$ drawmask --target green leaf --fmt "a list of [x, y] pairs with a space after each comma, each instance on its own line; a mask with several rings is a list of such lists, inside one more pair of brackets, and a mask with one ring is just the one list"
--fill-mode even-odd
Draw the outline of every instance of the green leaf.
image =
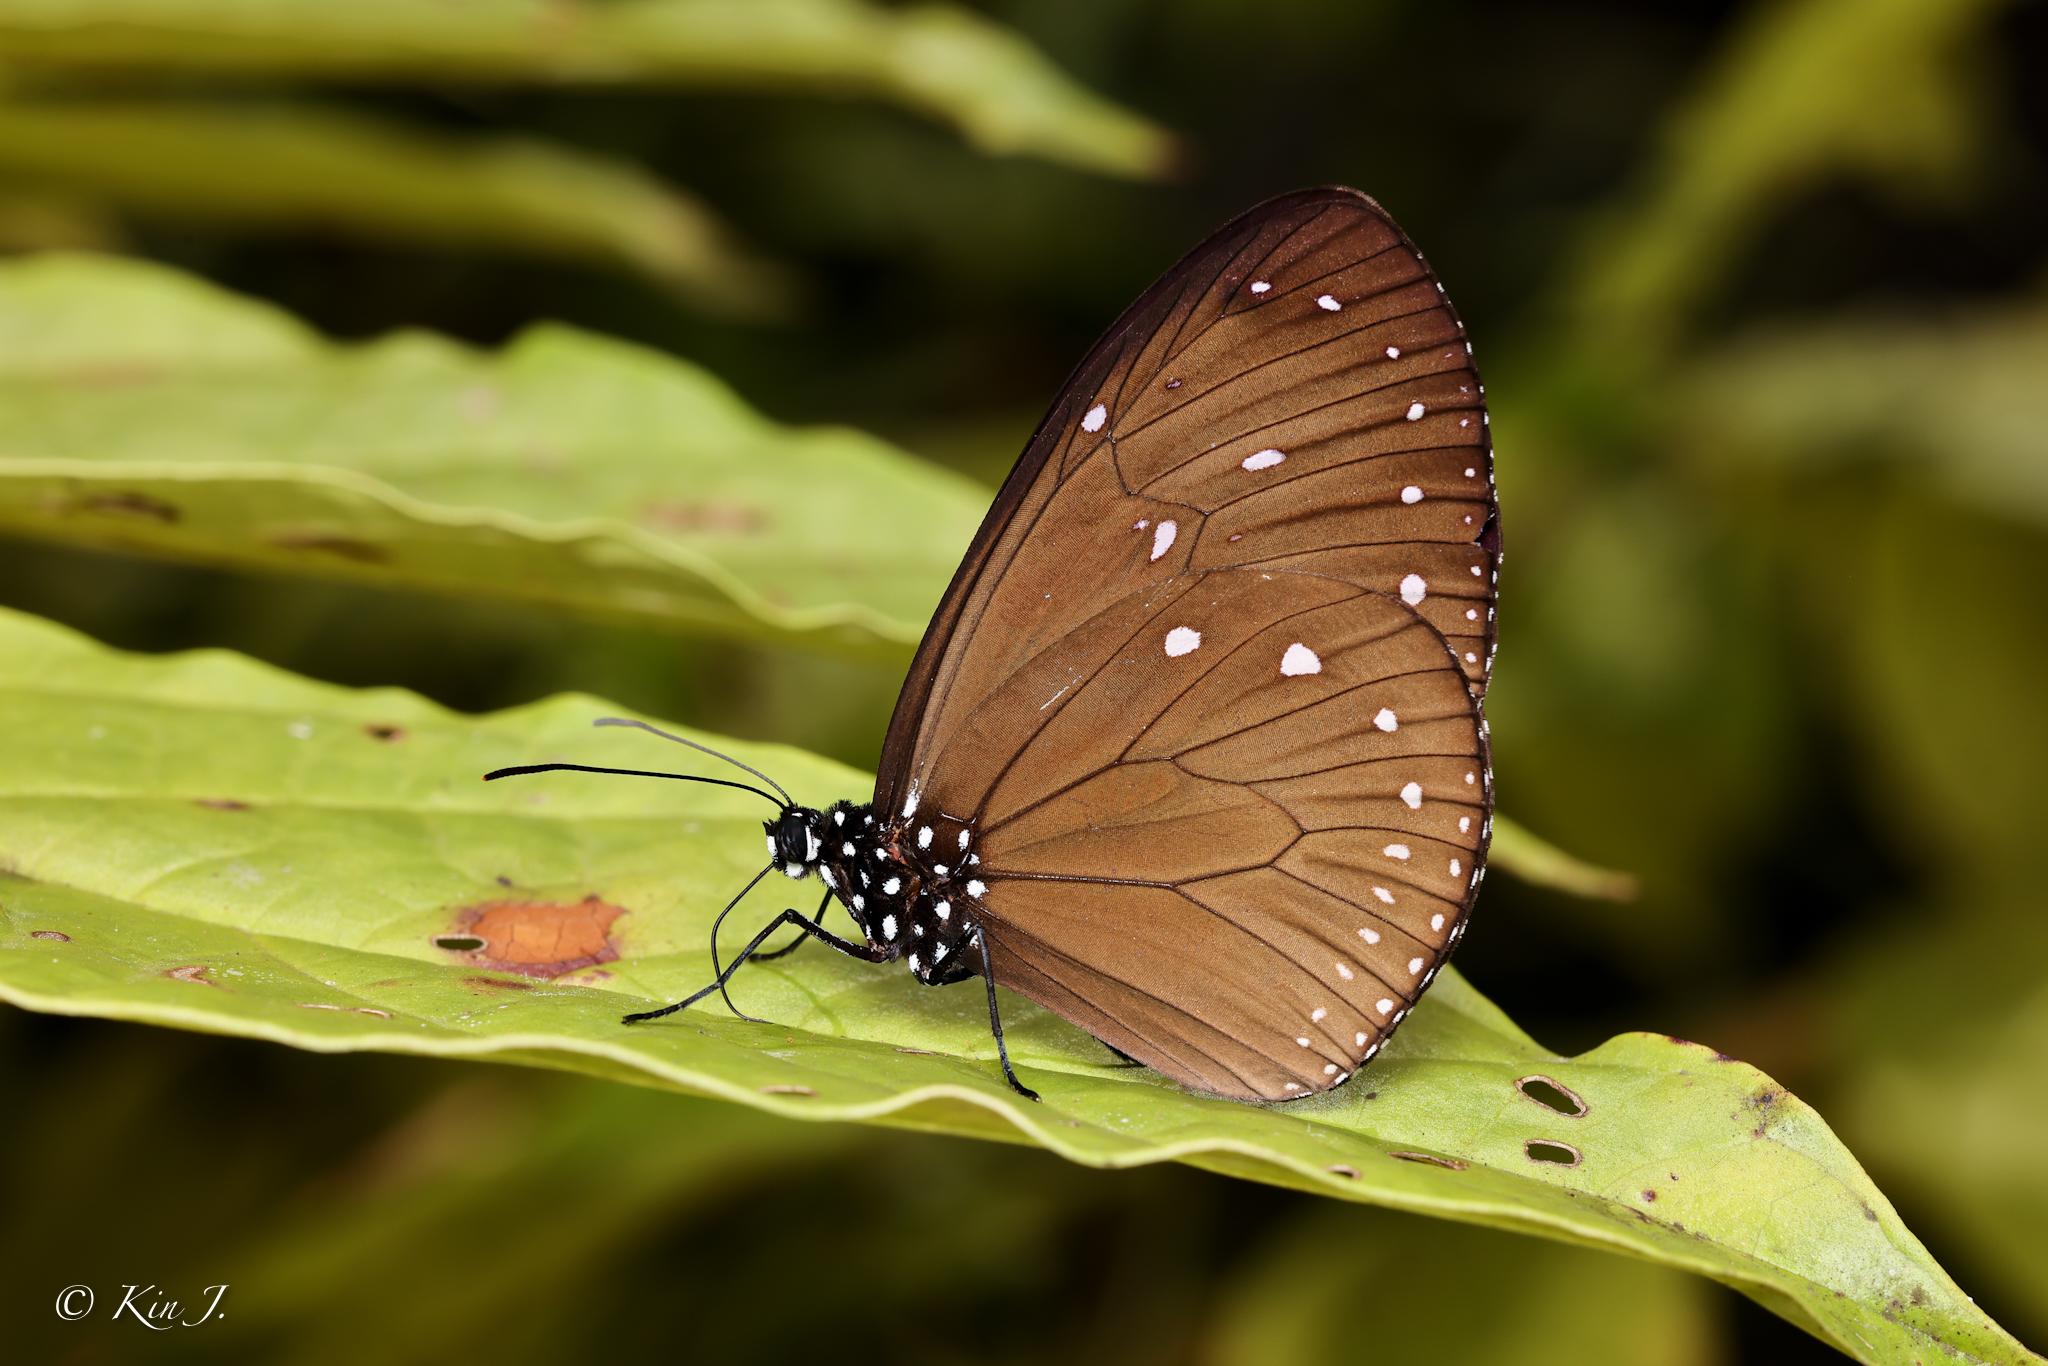
[[1684, 433], [1697, 464], [1712, 475], [1749, 478], [1759, 471], [1800, 475], [1892, 465], [1929, 478], [1950, 496], [2001, 517], [2025, 516], [2037, 526], [2048, 524], [2048, 461], [2041, 460], [2040, 433], [2048, 422], [2048, 308], [2036, 304], [2016, 309], [1964, 312], [1939, 317], [1865, 316], [1777, 329], [1734, 344], [1696, 362], [1679, 391], [1685, 410], [1673, 429]]
[[625, 163], [541, 141], [503, 138], [459, 140], [364, 116], [287, 105], [185, 101], [0, 101], [0, 175], [81, 199], [111, 202], [125, 209], [258, 229], [292, 229], [410, 242], [426, 242], [616, 263], [645, 273], [714, 308], [741, 314], [774, 314], [788, 302], [790, 281], [737, 248], [716, 216], [695, 199]]
[[1637, 892], [1635, 879], [1627, 873], [1606, 869], [1580, 859], [1536, 837], [1519, 824], [1504, 817], [1495, 816], [1489, 860], [1493, 865], [1510, 870], [1521, 880], [1584, 897], [1615, 901], [1631, 901]]
[[150, 264], [61, 254], [0, 264], [0, 527], [38, 537], [247, 567], [550, 604], [699, 630], [900, 658], [913, 646], [987, 504], [982, 489], [853, 430], [784, 428], [754, 412], [712, 375], [673, 359], [561, 327], [535, 327], [495, 354], [412, 333], [356, 348], [327, 344], [276, 311]]
[[[1707, 1366], [1721, 1360], [1711, 1297], [1699, 1282], [1663, 1268], [1560, 1246], [1533, 1247], [1470, 1230], [1393, 1214], [1367, 1216], [1333, 1208], [1292, 1221], [1267, 1243], [1249, 1252], [1242, 1272], [1229, 1280], [1211, 1337], [1215, 1366], [1262, 1366], [1270, 1362], [1336, 1360], [1454, 1362], [1461, 1366]], [[1368, 1353], [1333, 1349], [1331, 1325], [1375, 1303]], [[1483, 1295], [1484, 1312], [1471, 1312]]]
[[460, 5], [422, 5], [410, 0], [362, 0], [342, 6], [318, 0], [271, 0], [255, 6], [223, 0], [0, 0], [0, 50], [9, 65], [30, 71], [236, 75], [254, 79], [572, 85], [694, 86], [884, 100], [948, 123], [984, 152], [1035, 155], [1114, 175], [1162, 174], [1175, 155], [1171, 139], [1159, 127], [1081, 88], [1014, 32], [964, 10], [934, 4], [892, 9], [856, 0], [476, 0]]
[[[483, 786], [474, 776], [502, 763], [551, 758], [644, 764], [658, 740], [586, 725], [602, 704], [574, 696], [471, 720], [394, 689], [349, 693], [214, 651], [154, 659], [115, 654], [46, 623], [0, 615], [0, 855], [0, 995], [24, 1007], [248, 1035], [323, 1051], [374, 1049], [560, 1068], [727, 1099], [798, 1118], [855, 1120], [1028, 1143], [1101, 1167], [1174, 1160], [1238, 1176], [1617, 1251], [1722, 1280], [1863, 1360], [2028, 1360], [1936, 1266], [1816, 1114], [1755, 1070], [1678, 1039], [1626, 1034], [1576, 1058], [1547, 1053], [1454, 973], [1446, 975], [1384, 1058], [1353, 1084], [1310, 1102], [1268, 1108], [1196, 1097], [1117, 1061], [1066, 1023], [1012, 998], [1005, 1007], [1016, 1060], [1048, 1098], [1035, 1106], [1006, 1091], [993, 1065], [979, 992], [921, 990], [904, 978], [813, 949], [745, 973], [735, 994], [765, 1025], [700, 1008], [653, 1027], [623, 1028], [619, 1011], [673, 998], [706, 980], [711, 912], [756, 868], [764, 804], [729, 790], [568, 775]], [[809, 802], [863, 792], [863, 776], [788, 749], [733, 745]], [[740, 923], [758, 923], [785, 901], [775, 885], [743, 904]], [[1540, 1073], [1578, 1098], [1518, 1085]]]
[[1802, 0], [1752, 11], [1709, 74], [1681, 103], [1662, 137], [1663, 151], [1634, 201], [1596, 221], [1564, 297], [1607, 356], [1646, 358], [1683, 333], [1687, 317], [1742, 260], [1744, 252], [1788, 201], [1841, 175], [1876, 183], [1906, 200], [1936, 193], [1954, 197], [1977, 169], [1980, 151], [1995, 141], [1983, 132], [1974, 48], [1993, 40], [1992, 22], [2007, 0]]

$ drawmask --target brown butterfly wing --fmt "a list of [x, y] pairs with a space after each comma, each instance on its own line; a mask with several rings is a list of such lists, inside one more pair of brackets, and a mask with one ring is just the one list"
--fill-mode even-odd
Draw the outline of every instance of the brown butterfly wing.
[[1352, 191], [1320, 189], [1273, 200], [1221, 229], [1136, 302], [1076, 371], [1000, 494], [922, 644], [885, 745], [876, 802], [892, 814], [913, 799], [975, 824], [985, 892], [978, 912], [1000, 980], [1185, 1083], [1225, 1094], [1279, 1099], [1328, 1088], [1370, 1054], [1421, 990], [1463, 926], [1487, 840], [1490, 787], [1479, 702], [1491, 657], [1497, 532], [1484, 408], [1461, 328], [1422, 259], [1377, 205]]

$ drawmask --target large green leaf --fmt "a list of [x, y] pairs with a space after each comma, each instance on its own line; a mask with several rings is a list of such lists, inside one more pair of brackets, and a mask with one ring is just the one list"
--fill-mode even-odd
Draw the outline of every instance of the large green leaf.
[[25, 71], [242, 75], [257, 79], [697, 86], [859, 97], [890, 101], [946, 122], [984, 151], [1038, 155], [1109, 173], [1153, 176], [1170, 164], [1173, 142], [1160, 128], [1081, 88], [1014, 32], [962, 9], [933, 4], [898, 8], [850, 0], [476, 0], [458, 5], [422, 5], [413, 0], [264, 0], [0, 0], [0, 57]]
[[[1567, 1246], [1530, 1247], [1472, 1230], [1390, 1214], [1373, 1215], [1363, 1230], [1358, 1212], [1331, 1208], [1292, 1222], [1248, 1255], [1242, 1271], [1228, 1282], [1211, 1333], [1215, 1366], [1260, 1366], [1273, 1362], [1453, 1362], [1462, 1366], [1705, 1366], [1727, 1359], [1718, 1349], [1711, 1292], [1699, 1282], [1654, 1265], [1626, 1262]], [[1369, 1335], [1332, 1334], [1331, 1325], [1377, 1303]], [[1483, 1292], [1485, 1312], [1471, 1312]]]
[[282, 571], [543, 602], [730, 634], [773, 636], [838, 649], [903, 655], [913, 645], [986, 504], [977, 486], [848, 429], [790, 429], [759, 416], [715, 378], [685, 363], [560, 327], [534, 328], [494, 355], [411, 334], [356, 348], [328, 345], [282, 314], [159, 267], [119, 259], [54, 255], [0, 265], [0, 527], [40, 537]]
[[1723, 348], [1692, 365], [1677, 392], [1684, 406], [1680, 430], [1694, 460], [1711, 475], [1748, 481], [1760, 472], [1808, 476], [1840, 467], [1861, 473], [1888, 463], [1922, 475], [1956, 498], [1999, 515], [2048, 525], [2048, 461], [2042, 460], [2040, 435], [2048, 418], [2048, 309], [2035, 302], [2017, 309], [1979, 310], [1925, 318], [1874, 314], [1774, 329]]
[[1611, 360], [1646, 357], [1684, 330], [1684, 323], [1790, 198], [1839, 176], [1874, 182], [1908, 199], [1959, 190], [1990, 140], [1982, 133], [1973, 48], [1989, 40], [1993, 18], [2007, 0], [1798, 0], [1751, 10], [1710, 74], [1683, 98], [1662, 137], [1663, 149], [1634, 200], [1597, 220], [1564, 297]]
[[[242, 1034], [324, 1051], [369, 1049], [536, 1064], [729, 1099], [800, 1118], [858, 1120], [1038, 1144], [1082, 1163], [1113, 1166], [1172, 1159], [1239, 1176], [1620, 1251], [1724, 1281], [1864, 1360], [2028, 1358], [1942, 1273], [1815, 1113], [1752, 1068], [1674, 1038], [1632, 1033], [1571, 1059], [1542, 1050], [1458, 976], [1447, 974], [1382, 1061], [1336, 1094], [1285, 1107], [1261, 1107], [1200, 1098], [1125, 1066], [1062, 1021], [1013, 999], [1006, 1007], [1015, 1058], [1048, 1098], [1036, 1106], [1007, 1092], [993, 1066], [978, 991], [922, 991], [904, 977], [812, 950], [747, 972], [736, 994], [766, 1025], [700, 1009], [652, 1027], [622, 1028], [619, 1010], [673, 997], [705, 980], [710, 913], [753, 869], [765, 807], [745, 793], [572, 775], [485, 787], [475, 775], [503, 763], [554, 756], [645, 764], [656, 741], [635, 732], [588, 730], [597, 702], [571, 696], [477, 720], [394, 690], [347, 693], [213, 651], [155, 659], [114, 654], [48, 624], [0, 616], [0, 856], [0, 994], [21, 1006]], [[737, 747], [810, 802], [863, 791], [861, 775], [787, 749]], [[740, 909], [751, 924], [783, 902], [775, 886]], [[1527, 1083], [1541, 1074], [1572, 1094]]]
[[713, 307], [744, 314], [772, 313], [786, 304], [790, 285], [782, 275], [737, 249], [716, 216], [698, 201], [631, 165], [559, 145], [527, 139], [458, 139], [360, 115], [290, 105], [197, 101], [0, 101], [0, 176], [49, 191], [182, 219], [413, 242], [428, 242], [620, 264], [644, 272]]

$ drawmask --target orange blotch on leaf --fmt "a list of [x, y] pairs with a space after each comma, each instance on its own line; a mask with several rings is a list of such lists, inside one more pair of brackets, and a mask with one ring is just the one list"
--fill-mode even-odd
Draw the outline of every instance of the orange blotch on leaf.
[[[458, 911], [452, 932], [482, 944], [459, 955], [465, 962], [496, 970], [549, 979], [617, 959], [618, 951], [608, 934], [613, 922], [627, 910], [592, 895], [573, 903], [507, 900], [478, 903]], [[435, 939], [454, 937], [446, 932]]]

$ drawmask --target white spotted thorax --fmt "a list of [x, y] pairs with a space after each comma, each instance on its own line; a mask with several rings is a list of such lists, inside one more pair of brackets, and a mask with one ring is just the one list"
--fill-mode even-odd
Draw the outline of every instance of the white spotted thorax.
[[794, 881], [816, 875], [853, 918], [869, 944], [891, 960], [904, 959], [915, 978], [927, 986], [957, 982], [979, 971], [979, 907], [988, 887], [975, 873], [980, 861], [971, 826], [933, 810], [921, 810], [913, 797], [900, 817], [879, 821], [872, 806], [841, 801], [822, 811], [791, 806], [767, 826], [769, 847], [779, 870]]

